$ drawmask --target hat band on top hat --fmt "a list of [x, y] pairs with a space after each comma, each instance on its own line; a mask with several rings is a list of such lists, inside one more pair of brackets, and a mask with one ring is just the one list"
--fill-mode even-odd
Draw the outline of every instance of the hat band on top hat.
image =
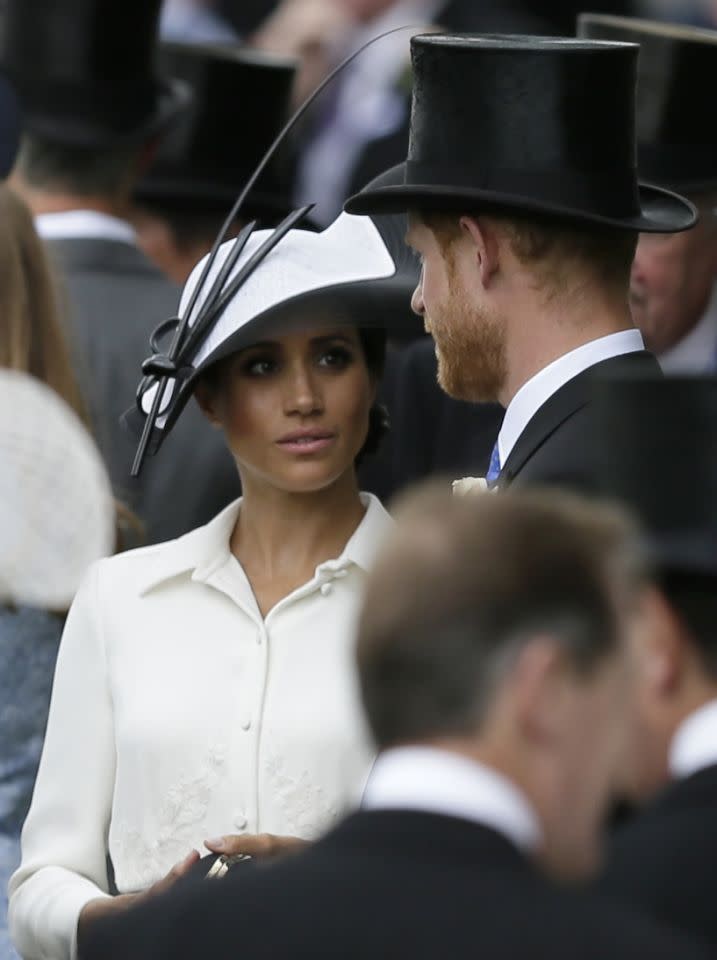
[[496, 169], [429, 163], [409, 159], [406, 163], [406, 186], [429, 186], [453, 189], [457, 194], [461, 191], [523, 197], [562, 207], [569, 207], [607, 217], [624, 218], [639, 215], [641, 209], [636, 169], [624, 168], [600, 171], [524, 170], [504, 168]]

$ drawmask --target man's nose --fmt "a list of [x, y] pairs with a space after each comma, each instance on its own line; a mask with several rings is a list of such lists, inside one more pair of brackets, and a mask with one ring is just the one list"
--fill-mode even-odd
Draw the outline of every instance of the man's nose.
[[411, 301], [411, 307], [414, 313], [415, 313], [419, 316], [423, 317], [425, 313], [425, 306], [423, 298], [422, 285], [422, 276], [421, 276], [412, 296]]

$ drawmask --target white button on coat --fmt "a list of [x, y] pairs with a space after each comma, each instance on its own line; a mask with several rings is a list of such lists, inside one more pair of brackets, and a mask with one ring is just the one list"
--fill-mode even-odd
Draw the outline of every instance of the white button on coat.
[[[342, 589], [323, 594], [326, 575], [320, 571], [262, 618], [244, 571], [228, 547], [241, 502], [231, 505], [211, 523], [173, 542], [121, 554], [94, 566], [77, 595], [66, 624], [59, 653], [45, 744], [32, 803], [23, 834], [23, 859], [10, 884], [9, 925], [21, 956], [72, 960], [79, 914], [87, 902], [108, 892], [106, 856], [111, 856], [120, 893], [142, 890], [161, 878], [192, 848], [202, 849], [204, 840], [241, 829], [314, 839], [359, 801], [374, 754], [361, 712], [353, 662], [354, 626], [367, 569], [392, 522], [376, 499], [362, 494], [367, 513], [338, 560], [347, 571]], [[237, 827], [237, 809], [247, 823]], [[239, 729], [248, 717], [251, 730]]]

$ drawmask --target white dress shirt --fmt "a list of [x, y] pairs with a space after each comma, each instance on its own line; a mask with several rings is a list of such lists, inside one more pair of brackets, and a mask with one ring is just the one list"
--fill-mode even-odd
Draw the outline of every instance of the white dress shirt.
[[691, 375], [717, 372], [717, 284], [716, 284], [707, 310], [693, 329], [678, 343], [658, 357], [662, 369], [668, 375], [686, 374]]
[[515, 784], [492, 768], [455, 753], [428, 747], [403, 747], [389, 750], [379, 756], [368, 780], [362, 803], [364, 809], [388, 810], [392, 809], [428, 812], [470, 820], [497, 831], [526, 853], [535, 851], [541, 845], [541, 829], [536, 815], [528, 800]]
[[714, 699], [695, 711], [682, 722], [672, 740], [669, 756], [669, 772], [674, 779], [683, 779], [707, 767], [717, 764], [717, 699]]
[[575, 377], [594, 365], [610, 358], [646, 349], [640, 330], [630, 329], [605, 336], [587, 343], [560, 357], [541, 370], [520, 388], [508, 406], [498, 439], [498, 445], [501, 469], [506, 462], [518, 439], [534, 415], [558, 390]]
[[340, 556], [317, 567], [315, 576], [262, 617], [246, 576], [228, 545], [242, 501], [232, 504], [212, 522], [175, 541], [118, 555], [93, 566], [70, 611], [60, 648], [45, 743], [32, 804], [22, 835], [22, 863], [10, 882], [9, 923], [12, 937], [24, 959], [73, 956], [78, 917], [86, 902], [107, 892], [106, 855], [109, 851], [119, 892], [137, 891], [152, 885], [193, 848], [206, 852], [202, 841], [225, 834], [266, 832], [314, 839], [358, 802], [374, 755], [360, 706], [353, 662], [354, 624], [367, 569], [392, 522], [376, 498], [362, 494], [367, 513]]
[[38, 233], [42, 239], [105, 239], [118, 241], [133, 245], [137, 244], [137, 234], [129, 223], [121, 219], [102, 212], [91, 210], [78, 209], [68, 211], [40, 214], [35, 217], [35, 225]]

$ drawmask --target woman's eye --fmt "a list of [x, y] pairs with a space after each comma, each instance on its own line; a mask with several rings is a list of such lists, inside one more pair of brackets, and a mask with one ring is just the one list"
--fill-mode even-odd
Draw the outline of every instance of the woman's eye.
[[319, 362], [321, 366], [336, 368], [342, 368], [347, 366], [351, 361], [353, 357], [352, 353], [348, 349], [336, 347], [323, 352], [319, 358]]
[[266, 358], [255, 358], [250, 360], [244, 365], [243, 372], [251, 376], [265, 376], [275, 371], [276, 365], [273, 360]]

